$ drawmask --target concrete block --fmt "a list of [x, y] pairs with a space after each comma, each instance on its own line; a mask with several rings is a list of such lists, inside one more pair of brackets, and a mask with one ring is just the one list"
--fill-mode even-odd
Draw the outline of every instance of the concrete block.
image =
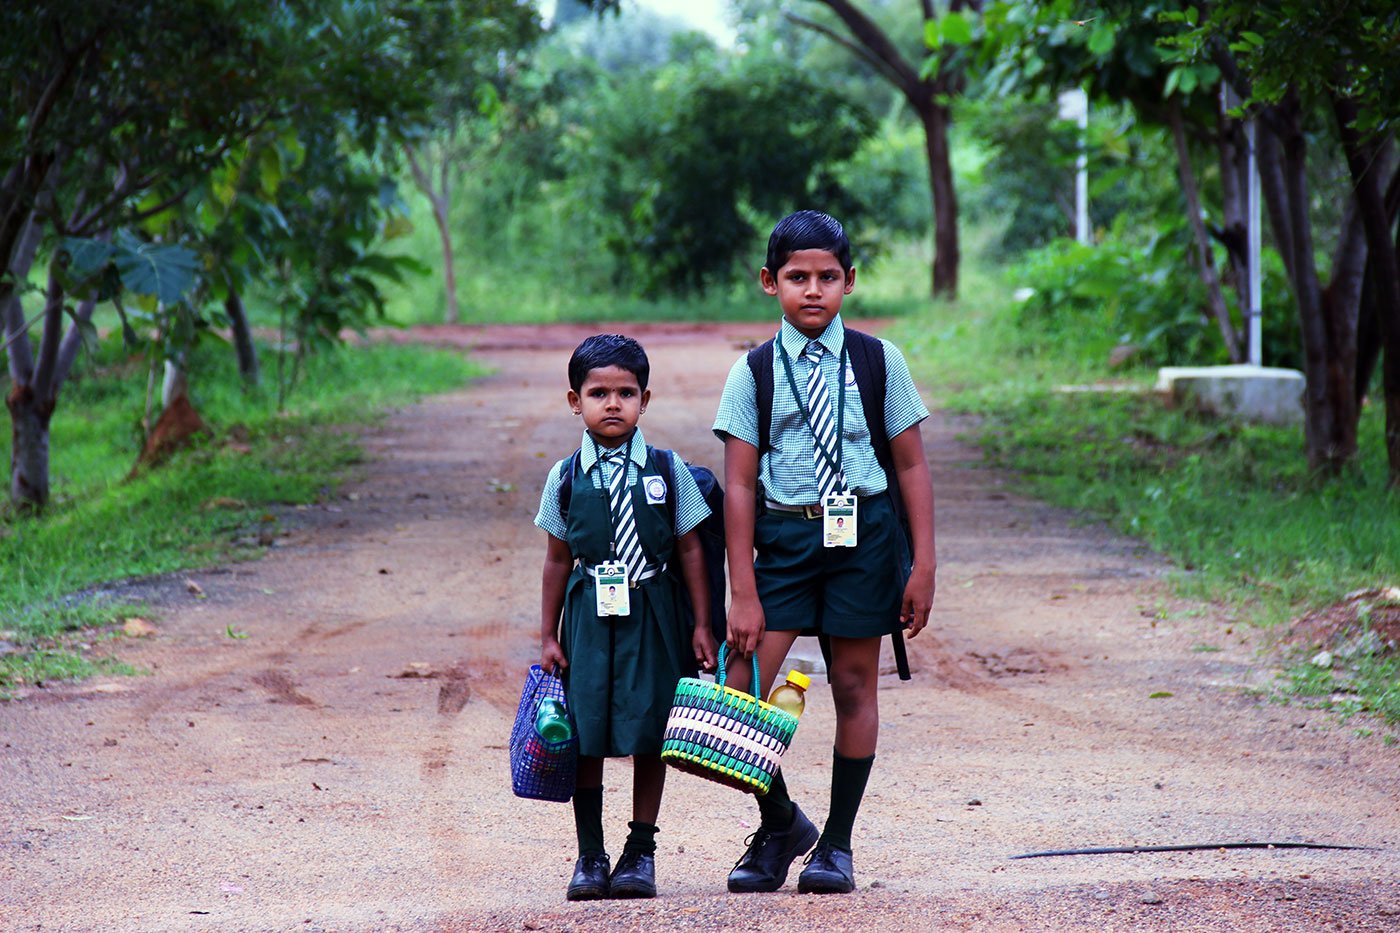
[[1236, 418], [1247, 421], [1280, 425], [1298, 425], [1303, 422], [1305, 381], [1303, 374], [1297, 370], [1240, 364], [1234, 365], [1199, 367], [1164, 367], [1159, 370], [1155, 389], [1169, 404], [1193, 408], [1219, 416]]

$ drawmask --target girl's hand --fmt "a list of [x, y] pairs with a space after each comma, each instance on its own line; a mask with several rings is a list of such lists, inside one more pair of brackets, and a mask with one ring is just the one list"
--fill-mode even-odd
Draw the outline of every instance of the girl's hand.
[[702, 627], [697, 624], [692, 639], [692, 646], [697, 664], [701, 670], [711, 673], [715, 672], [717, 668], [717, 644], [708, 625]]
[[542, 641], [540, 667], [547, 672], [553, 671], [556, 666], [561, 670], [568, 668], [568, 663], [563, 650], [557, 639], [552, 638]]
[[760, 601], [756, 597], [734, 600], [729, 611], [726, 641], [730, 649], [745, 658], [750, 657], [760, 644], [766, 627], [765, 618]]
[[916, 564], [913, 568], [908, 582], [904, 591], [900, 619], [911, 639], [928, 624], [935, 588], [934, 570], [927, 567], [921, 567]]

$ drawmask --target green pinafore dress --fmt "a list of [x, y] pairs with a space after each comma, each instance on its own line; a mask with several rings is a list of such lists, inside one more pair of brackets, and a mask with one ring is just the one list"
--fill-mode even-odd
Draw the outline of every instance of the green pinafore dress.
[[[613, 527], [607, 491], [576, 472], [567, 518], [567, 542], [577, 563], [567, 584], [560, 639], [569, 663], [562, 676], [577, 730], [580, 754], [601, 758], [660, 753], [666, 723], [678, 679], [696, 674], [689, 627], [676, 577], [664, 570], [630, 589], [630, 615], [598, 617], [592, 565], [613, 559], [612, 546]], [[667, 503], [648, 504], [639, 481], [629, 487], [638, 536], [649, 565], [670, 562], [675, 544], [671, 510]], [[651, 452], [641, 476], [660, 475]]]

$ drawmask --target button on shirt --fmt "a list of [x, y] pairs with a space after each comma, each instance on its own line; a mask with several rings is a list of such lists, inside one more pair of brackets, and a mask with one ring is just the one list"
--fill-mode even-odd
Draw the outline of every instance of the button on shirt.
[[[788, 505], [810, 505], [818, 502], [812, 433], [793, 394], [775, 345], [773, 365], [774, 390], [769, 449], [760, 458], [758, 477], [766, 498]], [[887, 489], [888, 481], [876, 458], [849, 357], [845, 373], [837, 375], [846, 332], [838, 314], [816, 340], [825, 348], [820, 362], [834, 408], [844, 382], [845, 395], [840, 462], [851, 491], [860, 496], [875, 495]], [[713, 430], [722, 441], [731, 436], [759, 447], [755, 382], [745, 354], [733, 366], [726, 381]], [[900, 350], [882, 338], [886, 371], [884, 415], [887, 438], [892, 438], [929, 416]], [[803, 354], [810, 339], [784, 319], [777, 337], [786, 351], [798, 392], [804, 394], [811, 363]]]
[[[711, 513], [694, 479], [678, 454], [674, 454], [674, 487], [669, 494], [675, 505], [674, 533], [678, 537], [695, 528]], [[572, 455], [556, 463], [549, 473], [541, 494], [539, 509], [533, 524], [560, 540], [567, 540], [567, 522], [559, 510], [560, 466], [572, 460]], [[604, 489], [608, 487], [615, 464], [611, 460], [600, 464], [591, 438], [585, 430], [580, 445], [580, 468], [584, 476], [597, 488]], [[639, 427], [632, 440], [626, 481], [630, 487], [635, 484], [646, 464], [647, 456], [646, 443]], [[664, 503], [650, 507], [665, 508]]]

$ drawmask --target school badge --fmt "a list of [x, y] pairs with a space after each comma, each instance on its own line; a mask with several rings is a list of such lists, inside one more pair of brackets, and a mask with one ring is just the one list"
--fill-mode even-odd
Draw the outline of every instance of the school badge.
[[660, 476], [649, 476], [642, 479], [647, 504], [663, 504], [666, 498], [667, 488], [665, 480]]

